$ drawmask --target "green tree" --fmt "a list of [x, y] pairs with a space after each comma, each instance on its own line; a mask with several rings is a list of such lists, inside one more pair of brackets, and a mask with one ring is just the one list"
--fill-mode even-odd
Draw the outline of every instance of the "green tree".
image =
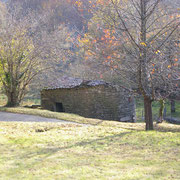
[[35, 18], [35, 12], [31, 12], [26, 16], [22, 15], [21, 7], [18, 3], [17, 5], [12, 7], [7, 5], [3, 7], [4, 10], [0, 19], [0, 73], [0, 79], [2, 83], [4, 93], [8, 99], [7, 106], [18, 106], [28, 91], [28, 87], [33, 79], [42, 72], [47, 71], [54, 68], [63, 61], [64, 56], [68, 53], [70, 43], [67, 43], [67, 32], [65, 26], [59, 26], [50, 31], [47, 25], [49, 21], [48, 17], [49, 13], [45, 14], [39, 14], [38, 18]]
[[41, 70], [40, 63], [37, 57], [35, 57], [36, 55], [36, 51], [32, 41], [26, 34], [26, 31], [22, 32], [22, 30], [14, 29], [14, 33], [10, 32], [7, 33], [7, 31], [0, 36], [0, 66], [1, 70], [0, 74], [0, 78], [2, 82], [3, 86], [4, 93], [7, 95], [8, 99], [7, 106], [18, 106], [21, 101], [26, 93], [27, 87], [36, 74]]

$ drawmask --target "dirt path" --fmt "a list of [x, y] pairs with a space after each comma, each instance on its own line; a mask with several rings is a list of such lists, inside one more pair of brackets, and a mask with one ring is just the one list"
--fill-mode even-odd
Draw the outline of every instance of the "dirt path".
[[38, 116], [31, 115], [19, 114], [4, 112], [0, 112], [0, 121], [11, 122], [11, 121], [14, 122], [45, 122], [60, 123], [70, 123], [77, 124], [79, 123], [70, 122], [62, 120], [53, 119], [49, 118], [46, 118]]

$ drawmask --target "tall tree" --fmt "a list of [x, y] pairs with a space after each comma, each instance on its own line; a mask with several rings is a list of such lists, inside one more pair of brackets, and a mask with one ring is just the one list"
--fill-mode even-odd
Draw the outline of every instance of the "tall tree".
[[46, 23], [48, 19], [46, 15], [35, 19], [35, 13], [32, 12], [27, 15], [29, 16], [22, 16], [21, 11], [21, 7], [18, 3], [13, 8], [8, 6], [4, 8], [4, 12], [1, 17], [0, 26], [1, 26], [0, 33], [0, 66], [1, 70], [0, 75], [0, 79], [3, 85], [3, 89], [8, 98], [7, 106], [18, 106], [26, 94], [27, 92], [27, 88], [33, 79], [42, 72], [59, 64], [65, 54], [66, 50], [66, 54], [70, 46], [66, 41], [67, 37], [67, 32], [65, 26], [60, 26], [56, 29], [51, 30], [51, 28], [48, 28]]
[[[95, 1], [89, 1], [88, 7], [86, 6], [94, 15], [89, 24], [89, 28], [94, 27], [84, 37], [80, 38], [80, 42], [83, 44], [86, 51], [86, 55], [97, 57], [102, 60], [104, 65], [112, 68], [119, 74], [121, 79], [123, 79], [125, 87], [132, 93], [140, 93], [144, 99], [144, 108], [145, 114], [146, 130], [153, 130], [152, 107], [152, 102], [160, 98], [168, 95], [178, 88], [175, 82], [179, 75], [179, 62], [177, 59], [169, 58], [166, 47], [170, 42], [170, 38], [177, 30], [179, 26], [179, 19], [178, 10], [167, 1], [157, 0], [100, 0]], [[174, 47], [179, 49], [179, 44], [176, 42]]]

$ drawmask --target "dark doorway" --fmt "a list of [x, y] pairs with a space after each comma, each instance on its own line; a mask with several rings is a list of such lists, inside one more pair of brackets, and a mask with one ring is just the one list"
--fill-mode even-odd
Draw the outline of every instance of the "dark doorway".
[[62, 103], [56, 103], [56, 112], [65, 112], [64, 108]]

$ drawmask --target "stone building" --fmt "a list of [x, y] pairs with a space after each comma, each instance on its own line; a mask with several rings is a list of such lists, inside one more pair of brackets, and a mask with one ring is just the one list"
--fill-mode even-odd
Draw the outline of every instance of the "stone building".
[[70, 78], [66, 78], [46, 88], [41, 91], [41, 104], [42, 108], [53, 111], [60, 112], [64, 112], [78, 114], [85, 117], [96, 118], [100, 119], [109, 120], [125, 121], [134, 122], [135, 116], [135, 110], [133, 98], [129, 96], [128, 92], [109, 83], [102, 81], [84, 81], [80, 79]]

